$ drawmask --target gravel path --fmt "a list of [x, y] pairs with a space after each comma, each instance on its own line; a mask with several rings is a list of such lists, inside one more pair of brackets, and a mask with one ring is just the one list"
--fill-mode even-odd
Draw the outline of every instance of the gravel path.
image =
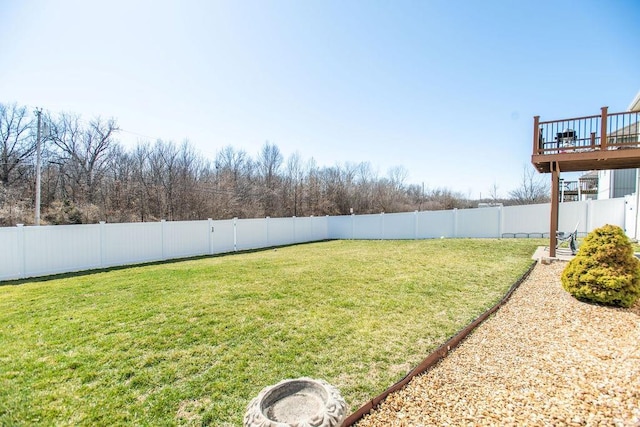
[[640, 303], [629, 309], [617, 309], [578, 302], [562, 289], [559, 277], [566, 263], [556, 262], [549, 265], [538, 264], [529, 277], [498, 312], [483, 324], [433, 369], [415, 378], [403, 389], [390, 395], [370, 414], [357, 423], [357, 427], [477, 425], [532, 426], [640, 426]]

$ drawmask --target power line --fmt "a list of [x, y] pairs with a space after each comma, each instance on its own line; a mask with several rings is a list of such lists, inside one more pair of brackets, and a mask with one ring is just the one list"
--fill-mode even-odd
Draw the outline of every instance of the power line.
[[129, 133], [130, 134], [141, 137], [148, 138], [154, 140], [161, 139], [163, 138], [155, 137], [147, 135], [132, 131], [127, 130], [120, 128], [119, 127], [119, 132]]

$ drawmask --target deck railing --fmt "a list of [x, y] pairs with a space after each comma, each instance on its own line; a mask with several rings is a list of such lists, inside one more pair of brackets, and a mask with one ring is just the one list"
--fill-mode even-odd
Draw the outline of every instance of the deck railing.
[[608, 107], [602, 107], [600, 115], [589, 116], [549, 121], [539, 121], [539, 116], [534, 116], [534, 130], [533, 153], [538, 155], [568, 153], [640, 147], [640, 112], [607, 113]]
[[561, 190], [566, 194], [588, 194], [597, 193], [598, 189], [598, 177], [590, 178], [584, 178], [580, 177], [578, 181], [571, 181], [561, 180]]

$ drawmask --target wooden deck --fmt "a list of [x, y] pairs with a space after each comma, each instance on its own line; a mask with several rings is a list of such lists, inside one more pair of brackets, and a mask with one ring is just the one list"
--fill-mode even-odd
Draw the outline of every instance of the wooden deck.
[[608, 113], [607, 107], [603, 107], [600, 115], [582, 117], [549, 121], [540, 121], [538, 116], [534, 117], [534, 130], [532, 162], [535, 168], [542, 173], [550, 173], [554, 168], [552, 164], [561, 172], [636, 168], [640, 166], [640, 112]]
[[538, 116], [534, 117], [532, 164], [540, 173], [551, 173], [551, 191], [550, 236], [549, 252], [551, 257], [555, 257], [557, 239], [560, 190], [560, 172], [570, 172], [636, 168], [640, 168], [640, 111], [634, 111], [609, 114], [607, 107], [602, 107], [600, 115], [545, 121], [540, 121]]

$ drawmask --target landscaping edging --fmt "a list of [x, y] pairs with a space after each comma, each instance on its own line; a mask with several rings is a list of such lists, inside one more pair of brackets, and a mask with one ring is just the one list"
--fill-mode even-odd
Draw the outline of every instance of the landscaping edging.
[[403, 388], [406, 385], [416, 376], [425, 372], [434, 366], [440, 361], [445, 358], [450, 351], [454, 349], [472, 332], [484, 321], [506, 303], [518, 287], [523, 283], [533, 270], [538, 261], [533, 261], [527, 271], [510, 287], [505, 295], [500, 301], [478, 317], [468, 325], [431, 353], [416, 367], [412, 370], [402, 379], [379, 395], [372, 399], [346, 418], [341, 427], [349, 427], [353, 425], [374, 409], [388, 396], [392, 393]]

